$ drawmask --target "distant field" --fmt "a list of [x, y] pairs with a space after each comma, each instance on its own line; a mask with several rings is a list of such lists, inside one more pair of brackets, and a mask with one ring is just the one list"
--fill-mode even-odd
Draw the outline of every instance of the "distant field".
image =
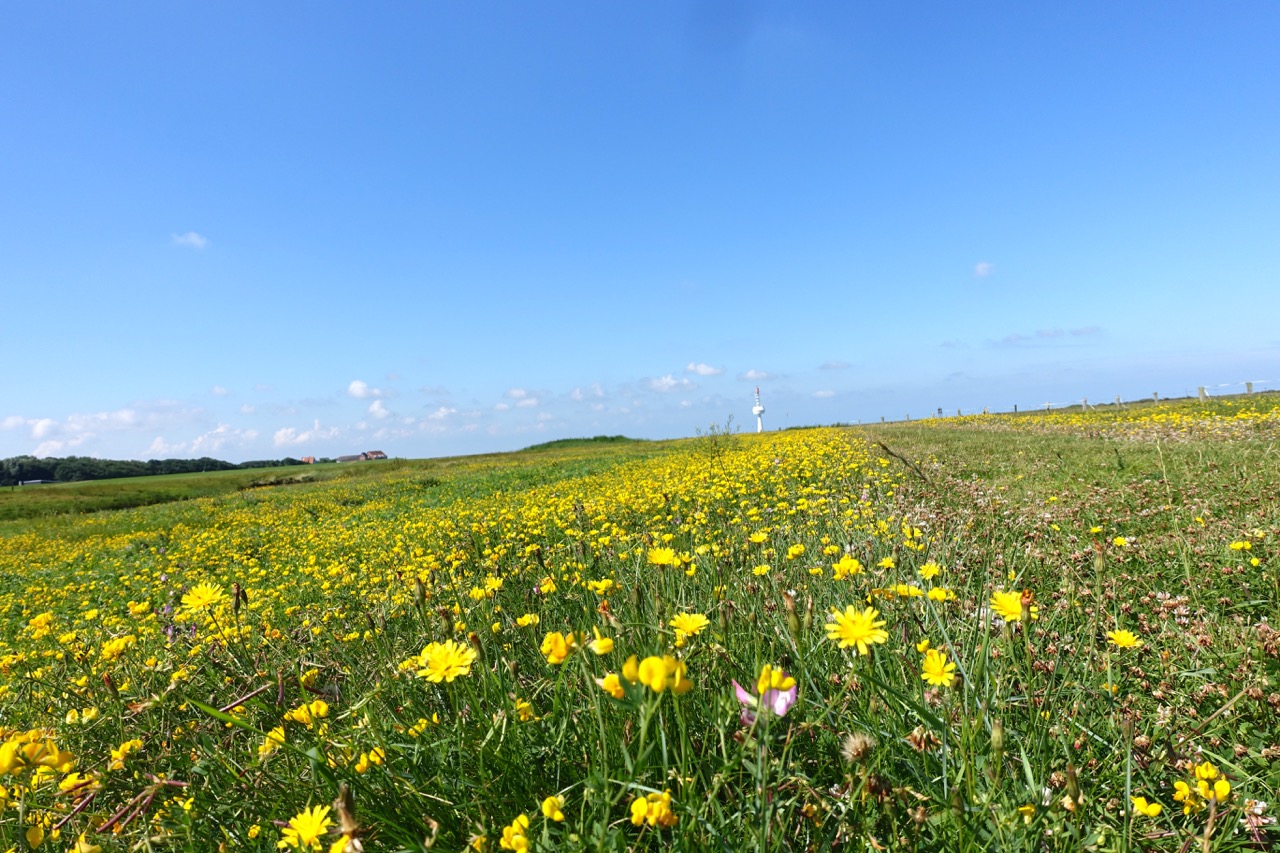
[[[1261, 397], [727, 436], [720, 431], [676, 442], [578, 441], [494, 456], [221, 474], [191, 481], [212, 494], [131, 509], [15, 519], [0, 526], [0, 849], [369, 851], [965, 851], [1251, 851], [1276, 849], [1280, 769], [1280, 404]], [[276, 476], [327, 474], [308, 483], [264, 485]]]
[[[71, 514], [140, 507], [199, 498], [222, 496], [252, 489], [314, 485], [334, 481], [375, 481], [408, 474], [430, 476], [460, 468], [468, 469], [489, 464], [506, 468], [522, 458], [519, 454], [485, 454], [466, 457], [443, 457], [433, 459], [335, 463], [127, 478], [0, 488], [0, 535], [28, 529], [27, 521]], [[537, 452], [544, 461], [579, 459], [585, 449], [620, 446], [623, 454], [643, 453], [648, 443], [615, 436], [554, 441], [531, 447], [521, 453]]]

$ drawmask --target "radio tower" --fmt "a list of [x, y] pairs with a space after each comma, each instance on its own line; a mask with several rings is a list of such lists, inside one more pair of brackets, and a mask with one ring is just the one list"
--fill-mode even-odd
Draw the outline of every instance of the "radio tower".
[[757, 417], [757, 432], [759, 433], [763, 431], [762, 419], [761, 415], [765, 412], [765, 408], [761, 405], [760, 398], [760, 391], [758, 385], [755, 389], [755, 404], [752, 409], [752, 413]]

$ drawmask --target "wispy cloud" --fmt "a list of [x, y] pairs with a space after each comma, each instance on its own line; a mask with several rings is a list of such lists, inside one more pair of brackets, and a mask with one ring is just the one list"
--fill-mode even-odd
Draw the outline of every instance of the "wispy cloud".
[[992, 274], [995, 270], [995, 266], [993, 263], [986, 261], [980, 261], [975, 266], [973, 271], [974, 277], [984, 278]]
[[823, 363], [819, 368], [823, 370], [840, 370], [850, 368], [852, 365], [848, 362], [837, 360], [831, 360]]
[[725, 372], [722, 368], [717, 368], [707, 364], [690, 362], [685, 368], [685, 372], [688, 373], [706, 377], [719, 375]]
[[311, 429], [302, 430], [292, 427], [286, 427], [276, 431], [273, 437], [273, 442], [276, 447], [294, 446], [312, 441], [320, 441], [338, 437], [342, 431], [336, 427], [322, 428], [319, 420], [315, 420]]
[[773, 378], [772, 374], [768, 372], [754, 369], [750, 369], [738, 375], [738, 380], [751, 381], [763, 381]]
[[391, 413], [385, 406], [381, 400], [376, 400], [368, 407], [368, 413], [375, 418], [380, 419], [388, 417]]
[[1077, 337], [1090, 336], [1102, 333], [1102, 328], [1095, 326], [1089, 326], [1087, 327], [1083, 327], [1070, 329], [1068, 332], [1071, 336]]
[[230, 392], [227, 388], [219, 385], [215, 385], [210, 390], [210, 394], [221, 397], [229, 396]]
[[813, 397], [821, 399], [830, 398], [835, 396], [835, 392], [831, 390], [818, 390], [813, 393]]
[[661, 377], [650, 379], [646, 383], [649, 389], [663, 393], [679, 390], [691, 390], [697, 387], [695, 383], [685, 378], [676, 378], [671, 374], [667, 374]]
[[201, 250], [207, 247], [210, 241], [204, 236], [194, 231], [190, 231], [180, 234], [175, 233], [171, 235], [172, 241], [175, 246], [190, 248]]
[[587, 388], [575, 387], [569, 394], [570, 399], [577, 402], [583, 401], [589, 398], [597, 399], [601, 399], [606, 395], [600, 383], [594, 383]]

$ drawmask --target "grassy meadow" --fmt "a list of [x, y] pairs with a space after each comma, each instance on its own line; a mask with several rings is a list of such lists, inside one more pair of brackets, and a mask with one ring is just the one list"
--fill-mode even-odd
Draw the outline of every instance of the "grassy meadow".
[[1280, 755], [1280, 401], [1272, 394], [1233, 399], [753, 434], [710, 433], [679, 442], [568, 441], [515, 454], [333, 467], [309, 480], [247, 485], [230, 478], [197, 495], [173, 476], [150, 487], [183, 500], [135, 500], [136, 507], [69, 515], [73, 502], [10, 511], [0, 537], [0, 851], [233, 850], [407, 851], [438, 850], [1272, 850], [1280, 843], [1275, 817]]

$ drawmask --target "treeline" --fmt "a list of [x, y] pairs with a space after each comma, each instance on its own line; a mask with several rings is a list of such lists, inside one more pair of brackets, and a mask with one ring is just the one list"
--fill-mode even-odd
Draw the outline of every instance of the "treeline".
[[304, 464], [299, 459], [287, 458], [276, 460], [256, 460], [237, 464], [206, 457], [193, 459], [111, 460], [75, 456], [59, 458], [55, 457], [38, 458], [33, 456], [18, 456], [0, 460], [0, 486], [12, 486], [24, 481], [39, 480], [55, 480], [61, 482], [81, 481], [131, 477], [287, 466]]

